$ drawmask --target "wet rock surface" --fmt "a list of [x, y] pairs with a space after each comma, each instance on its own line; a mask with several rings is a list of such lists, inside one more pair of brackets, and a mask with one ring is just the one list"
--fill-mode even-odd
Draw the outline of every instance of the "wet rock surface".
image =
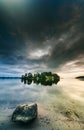
[[12, 115], [12, 121], [15, 122], [20, 122], [27, 123], [33, 121], [37, 116], [37, 104], [32, 104], [30, 105], [26, 104], [22, 104], [24, 105], [20, 105], [17, 107], [16, 108]]

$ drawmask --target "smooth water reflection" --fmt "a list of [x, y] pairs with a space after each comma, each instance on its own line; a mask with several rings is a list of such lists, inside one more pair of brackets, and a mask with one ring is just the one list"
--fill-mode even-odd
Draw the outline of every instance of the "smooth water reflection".
[[[45, 86], [33, 84], [30, 85], [21, 83], [20, 79], [16, 79], [18, 80], [14, 79], [10, 80], [11, 79], [0, 79], [0, 107], [14, 107], [19, 104], [24, 103], [39, 102], [43, 99], [41, 98], [45, 96], [42, 96], [47, 94], [45, 94], [49, 88], [50, 89], [51, 89], [50, 86]], [[52, 88], [54, 87], [53, 85]]]
[[45, 104], [47, 100], [51, 101], [52, 99], [52, 97], [56, 99], [57, 97], [59, 100], [59, 97], [62, 98], [62, 95], [67, 95], [71, 97], [69, 98], [81, 99], [79, 100], [84, 101], [84, 90], [83, 81], [79, 81], [75, 79], [72, 80], [68, 79], [69, 80], [62, 79], [57, 85], [55, 84], [51, 86], [45, 86], [38, 84], [40, 85], [33, 84], [33, 83], [30, 85], [21, 83], [20, 79], [15, 79], [11, 80], [6, 79], [4, 80], [0, 79], [0, 107], [4, 106], [4, 107], [8, 106], [6, 107], [14, 107], [19, 104], [24, 103], [38, 102], [42, 104], [45, 100]]
[[57, 84], [59, 82], [56, 80], [54, 81], [50, 80], [52, 81], [47, 80], [49, 81], [41, 80], [36, 81], [38, 80], [26, 79], [21, 79], [21, 83], [22, 82], [25, 84], [31, 85], [32, 83], [37, 85], [41, 84], [40, 85], [48, 86], [52, 86], [53, 84]]
[[[21, 80], [19, 79], [16, 80], [12, 79], [13, 80], [8, 79], [2, 80], [0, 78], [0, 119], [1, 121], [8, 120], [8, 118], [7, 116], [11, 115], [16, 106], [20, 104], [28, 103], [32, 103], [34, 102], [38, 104], [38, 108], [39, 108], [38, 112], [40, 116], [37, 118], [39, 118], [39, 121], [41, 121], [40, 117], [45, 119], [45, 116], [51, 120], [51, 126], [53, 126], [53, 128], [57, 129], [57, 126], [61, 127], [59, 128], [65, 130], [65, 128], [70, 130], [76, 129], [75, 127], [73, 129], [73, 122], [67, 122], [67, 118], [69, 120], [73, 119], [75, 125], [78, 129], [76, 130], [82, 130], [82, 128], [84, 121], [84, 82], [76, 79], [61, 79], [61, 80], [57, 85], [55, 84], [51, 86], [47, 86], [32, 84], [30, 85], [21, 83]], [[66, 112], [67, 112], [70, 111], [71, 115], [69, 115], [66, 119]], [[39, 128], [40, 124], [38, 124], [36, 129], [34, 130], [39, 130]], [[44, 123], [42, 127], [43, 130], [44, 128], [45, 122], [44, 120]], [[64, 121], [66, 121], [67, 125], [66, 126]], [[70, 125], [71, 128], [69, 129], [68, 125]], [[0, 130], [2, 127], [0, 125]], [[3, 128], [4, 129], [5, 129], [5, 125]], [[46, 127], [45, 130], [48, 129]], [[12, 127], [11, 125], [8, 126]], [[22, 127], [18, 128], [21, 129], [21, 128]], [[51, 130], [51, 128], [49, 129], [50, 130]], [[47, 125], [45, 126], [47, 127]], [[9, 128], [7, 129], [9, 130]], [[14, 130], [16, 130], [15, 128]], [[23, 128], [22, 130], [24, 130]], [[60, 124], [62, 125], [59, 125]]]

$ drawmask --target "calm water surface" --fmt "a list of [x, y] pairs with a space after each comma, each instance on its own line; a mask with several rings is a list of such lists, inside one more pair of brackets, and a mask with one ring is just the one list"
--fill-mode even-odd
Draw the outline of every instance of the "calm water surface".
[[47, 97], [46, 96], [52, 95], [49, 93], [46, 92], [53, 89], [56, 89], [58, 93], [59, 89], [57, 85], [49, 86], [36, 85], [34, 84], [28, 85], [20, 82], [22, 81], [19, 79], [0, 79], [0, 108], [4, 108], [2, 107], [7, 108], [5, 107], [11, 108], [23, 103], [32, 103], [34, 102], [41, 103], [45, 102], [43, 101], [46, 100]]
[[[65, 121], [64, 123], [63, 121], [68, 119], [69, 118], [74, 120], [79, 129], [77, 130], [82, 130], [83, 126], [81, 128], [80, 126], [77, 121], [78, 121], [83, 124], [84, 122], [84, 81], [80, 81], [76, 79], [61, 79], [61, 80], [56, 86], [56, 84], [52, 86], [45, 86], [37, 85], [33, 84], [29, 85], [21, 83], [20, 79], [15, 79], [9, 80], [11, 79], [4, 80], [0, 79], [0, 122], [1, 122], [9, 119], [6, 117], [10, 116], [17, 105], [27, 103], [37, 103], [38, 105], [38, 109], [39, 119], [40, 121], [45, 116], [50, 119], [49, 120], [51, 123], [52, 121], [51, 126], [53, 126], [56, 130], [58, 125], [58, 128], [61, 121], [62, 123], [60, 126], [60, 127], [64, 126], [62, 129], [69, 130], [67, 123], [65, 126]], [[68, 111], [72, 112], [72, 115], [67, 115], [70, 117], [66, 117], [65, 112]], [[72, 130], [73, 130], [73, 126], [71, 125]], [[39, 128], [40, 127], [35, 128], [38, 130]], [[3, 128], [1, 127], [0, 127], [1, 130]], [[40, 125], [41, 124], [37, 125], [40, 126]], [[67, 129], [64, 128], [66, 127]], [[40, 118], [41, 116], [41, 119]], [[45, 128], [46, 130], [46, 127]]]

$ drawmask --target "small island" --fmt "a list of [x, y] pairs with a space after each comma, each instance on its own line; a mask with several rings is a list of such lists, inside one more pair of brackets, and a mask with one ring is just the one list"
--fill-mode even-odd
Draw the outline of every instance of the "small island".
[[39, 84], [44, 85], [48, 85], [57, 84], [58, 82], [59, 80], [60, 82], [60, 76], [57, 75], [57, 74], [50, 72], [44, 72], [40, 73], [37, 73], [33, 75], [32, 73], [25, 73], [25, 75], [22, 75], [21, 79], [22, 83], [23, 81], [25, 85], [26, 84], [30, 85], [32, 82], [38, 85]]
[[76, 77], [76, 79], [78, 79], [84, 81], [84, 76], [80, 76]]

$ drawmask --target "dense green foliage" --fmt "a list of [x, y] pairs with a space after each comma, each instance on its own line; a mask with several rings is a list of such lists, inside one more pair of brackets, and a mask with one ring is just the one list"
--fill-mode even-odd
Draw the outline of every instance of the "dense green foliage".
[[33, 75], [32, 73], [25, 73], [25, 75], [22, 75], [22, 79], [21, 77], [22, 82], [26, 83], [24, 84], [28, 83], [26, 84], [31, 84], [32, 82], [32, 81], [37, 84], [41, 83], [43, 85], [51, 85], [55, 83], [56, 85], [59, 80], [60, 82], [60, 78], [57, 74], [49, 72], [43, 72], [41, 73], [37, 73]]

